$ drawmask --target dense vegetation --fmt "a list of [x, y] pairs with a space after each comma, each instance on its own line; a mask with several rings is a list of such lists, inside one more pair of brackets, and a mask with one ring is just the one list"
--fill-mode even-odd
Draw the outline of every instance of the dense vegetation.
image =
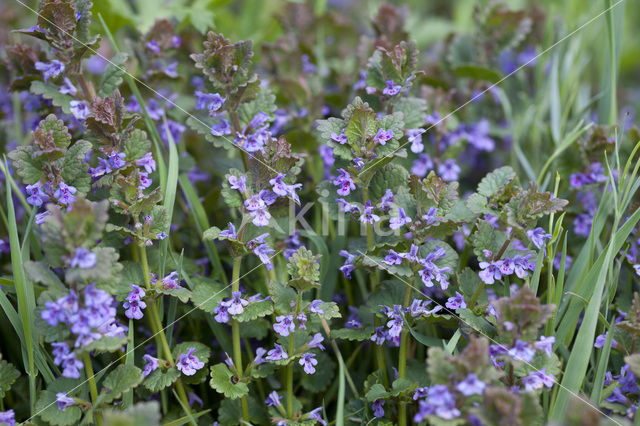
[[634, 42], [639, 6], [623, 0], [598, 2], [411, 1], [401, 7], [379, 2], [327, 1], [103, 0], [42, 0], [37, 5], [17, 0], [0, 4], [0, 143], [2, 147], [0, 229], [0, 424], [102, 425], [259, 424], [431, 424], [435, 425], [638, 424], [640, 357], [640, 132], [634, 123], [640, 55]]

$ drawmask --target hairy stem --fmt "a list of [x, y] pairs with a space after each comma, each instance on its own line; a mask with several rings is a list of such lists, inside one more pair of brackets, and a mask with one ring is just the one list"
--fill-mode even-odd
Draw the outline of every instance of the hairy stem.
[[[171, 367], [175, 366], [175, 362], [162, 325], [155, 300], [150, 300], [147, 306], [147, 310], [152, 326], [152, 331], [159, 337], [164, 358], [168, 361]], [[140, 248], [140, 257], [142, 265], [146, 288], [151, 289], [151, 278], [146, 250], [146, 248], [143, 244]], [[186, 410], [187, 414], [191, 415], [189, 407], [188, 398], [182, 381], [179, 378], [176, 382], [176, 389], [182, 403]]]
[[[409, 334], [406, 323], [402, 330], [399, 351], [398, 374], [398, 379], [404, 379], [406, 376], [407, 350], [409, 343]], [[399, 425], [403, 426], [407, 424], [407, 405], [406, 401], [401, 401], [399, 407], [399, 412], [398, 417]], [[413, 279], [411, 282], [406, 288], [405, 294], [404, 307], [409, 306], [413, 287]]]
[[[241, 339], [238, 320], [232, 319], [232, 329], [233, 361], [236, 368], [239, 379], [243, 378], [242, 349], [241, 351]], [[242, 257], [236, 257], [233, 261], [232, 280], [231, 284], [233, 293], [239, 291], [239, 281]], [[243, 419], [247, 422], [249, 422], [248, 402], [245, 395], [241, 399], [241, 403]]]
[[[89, 353], [85, 352], [83, 356], [83, 360], [86, 374], [89, 382], [91, 398], [93, 404], [95, 404], [98, 397], [97, 387]], [[96, 411], [94, 406], [95, 419], [98, 426], [102, 426], [102, 419], [101, 414]]]

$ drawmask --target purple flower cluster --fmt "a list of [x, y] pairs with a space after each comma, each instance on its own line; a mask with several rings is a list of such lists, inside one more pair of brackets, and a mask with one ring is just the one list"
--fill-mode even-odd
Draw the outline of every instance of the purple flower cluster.
[[266, 300], [262, 298], [260, 293], [252, 296], [248, 299], [243, 298], [241, 292], [233, 291], [231, 298], [225, 299], [219, 302], [212, 312], [217, 315], [213, 318], [220, 323], [226, 323], [230, 320], [230, 316], [242, 314], [247, 306], [251, 303]]
[[436, 281], [442, 290], [446, 290], [449, 284], [446, 273], [450, 271], [450, 267], [440, 267], [436, 265], [436, 261], [446, 256], [446, 252], [442, 247], [437, 247], [423, 258], [419, 257], [419, 247], [412, 243], [409, 253], [398, 253], [391, 249], [383, 261], [389, 265], [400, 265], [405, 260], [421, 268], [419, 274], [423, 282], [426, 287], [433, 287]]
[[179, 355], [176, 364], [176, 368], [180, 371], [185, 375], [190, 376], [194, 375], [197, 371], [204, 367], [204, 362], [201, 362], [198, 357], [194, 353], [196, 348], [189, 348], [187, 352]]
[[39, 207], [50, 200], [54, 200], [65, 206], [71, 206], [76, 200], [75, 194], [78, 192], [76, 188], [61, 181], [56, 188], [52, 187], [52, 183], [50, 181], [44, 184], [38, 182], [26, 186], [27, 202], [35, 207]]
[[[419, 400], [418, 411], [414, 416], [414, 422], [419, 423], [423, 421], [431, 414], [446, 420], [451, 420], [460, 416], [461, 412], [456, 406], [456, 400], [454, 395], [446, 385], [438, 384], [427, 388], [419, 388], [416, 392], [420, 395], [427, 394], [424, 398]], [[465, 391], [476, 391], [480, 388], [484, 390], [484, 386], [473, 383], [462, 386]], [[468, 377], [465, 381], [469, 380]]]
[[599, 183], [606, 182], [608, 178], [604, 167], [599, 162], [591, 163], [584, 173], [579, 172], [570, 175], [570, 185], [575, 188], [580, 188], [587, 185], [595, 184]]
[[145, 290], [140, 287], [136, 285], [131, 284], [130, 287], [132, 290], [128, 295], [123, 305], [125, 309], [125, 314], [128, 318], [133, 319], [139, 320], [144, 316], [143, 311], [146, 307], [146, 303], [142, 300], [145, 296]]
[[504, 276], [508, 276], [515, 273], [517, 277], [522, 278], [526, 277], [528, 275], [528, 271], [535, 271], [535, 264], [529, 260], [531, 255], [522, 256], [520, 255], [516, 255], [512, 258], [507, 258], [500, 260], [488, 262], [484, 261], [478, 263], [482, 271], [479, 272], [479, 276], [484, 283], [489, 285], [493, 284], [496, 280], [500, 280]]
[[[54, 302], [45, 302], [45, 308], [40, 315], [51, 327], [60, 324], [66, 325], [75, 337], [74, 348], [81, 348], [104, 337], [125, 337], [126, 327], [120, 325], [115, 317], [116, 313], [113, 297], [103, 290], [97, 289], [94, 284], [84, 287], [82, 301], [72, 289], [70, 294], [62, 297]], [[55, 364], [63, 367], [63, 376], [70, 378], [79, 378], [82, 364], [76, 357], [75, 353], [71, 351], [68, 342], [56, 342], [52, 343]]]

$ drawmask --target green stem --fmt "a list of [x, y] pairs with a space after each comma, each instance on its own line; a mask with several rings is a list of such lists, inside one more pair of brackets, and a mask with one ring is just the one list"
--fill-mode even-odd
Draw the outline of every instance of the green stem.
[[[287, 406], [287, 415], [289, 419], [293, 419], [293, 369], [294, 363], [288, 363], [286, 371], [286, 378]], [[293, 333], [289, 335], [288, 355], [292, 356], [295, 350], [294, 337]], [[298, 295], [295, 313], [297, 317], [301, 304], [302, 300], [302, 293], [298, 291]]]
[[[238, 320], [232, 319], [232, 339], [234, 363], [239, 379], [243, 379], [243, 366], [242, 362], [241, 339]], [[239, 281], [242, 257], [236, 257], [233, 261], [232, 280], [231, 285], [233, 293], [239, 291]], [[245, 422], [249, 422], [248, 402], [245, 395], [241, 399], [242, 414]]]
[[[398, 379], [404, 379], [406, 376], [407, 350], [409, 343], [409, 333], [406, 326], [402, 329], [399, 351], [398, 374]], [[406, 426], [407, 422], [407, 402], [401, 399], [399, 407], [398, 421], [400, 426]], [[413, 287], [413, 279], [410, 284], [406, 288], [405, 294], [404, 307], [409, 306]]]
[[[152, 331], [159, 337], [164, 358], [168, 361], [171, 367], [175, 366], [175, 362], [162, 325], [155, 300], [150, 300], [147, 306], [147, 310], [152, 326]], [[146, 288], [151, 290], [151, 279], [146, 250], [146, 246], [142, 245], [140, 246], [140, 257], [142, 265]], [[176, 382], [176, 390], [189, 417], [191, 416], [187, 394], [180, 378]]]
[[[83, 360], [88, 381], [89, 381], [90, 391], [92, 403], [95, 405], [98, 395], [97, 387], [89, 353], [85, 352], [83, 356]], [[102, 425], [102, 419], [101, 414], [96, 411], [96, 407], [94, 405], [94, 411], [97, 425], [100, 426]]]
[[[384, 351], [383, 345], [375, 345], [375, 347], [377, 368], [382, 370], [383, 376], [383, 381], [386, 388], [389, 384], [387, 372]], [[368, 250], [372, 249], [375, 243], [372, 224], [367, 224], [366, 230], [367, 236], [367, 246]], [[379, 274], [377, 269], [371, 276], [371, 291], [374, 292], [379, 283]], [[366, 204], [369, 199], [369, 192], [367, 187], [363, 187], [363, 204]], [[377, 327], [381, 325], [379, 320], [374, 313], [374, 326]]]

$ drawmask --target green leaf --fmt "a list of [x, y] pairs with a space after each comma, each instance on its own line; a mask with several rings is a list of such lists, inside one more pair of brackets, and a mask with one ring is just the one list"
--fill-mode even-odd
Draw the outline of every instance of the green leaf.
[[43, 166], [43, 162], [34, 156], [35, 147], [31, 146], [20, 146], [8, 154], [8, 157], [12, 160], [12, 164], [18, 174], [21, 178], [24, 184], [33, 184], [44, 178]]
[[182, 303], [188, 303], [192, 296], [192, 292], [186, 288], [182, 287], [168, 289], [164, 289], [160, 287], [156, 288], [157, 293], [167, 295], [178, 298]]
[[421, 127], [425, 124], [424, 119], [427, 109], [427, 103], [425, 99], [413, 97], [401, 97], [394, 105], [394, 111], [402, 112], [403, 114], [404, 127], [408, 129], [413, 129]]
[[334, 302], [323, 302], [320, 304], [320, 308], [324, 313], [319, 315], [327, 321], [333, 318], [341, 318], [341, 316], [338, 305]]
[[269, 291], [274, 303], [276, 312], [289, 312], [291, 309], [291, 303], [297, 301], [297, 295], [294, 289], [290, 288], [292, 287], [285, 286], [275, 281], [270, 281], [268, 285]]
[[201, 281], [197, 282], [192, 292], [192, 301], [195, 307], [212, 314], [214, 309], [217, 306], [218, 302], [222, 300], [225, 296], [224, 291], [227, 287], [222, 284], [217, 282], [206, 280], [208, 281]]
[[505, 166], [497, 169], [485, 176], [478, 185], [478, 193], [486, 197], [493, 197], [493, 196], [515, 180], [516, 175], [513, 169], [509, 166]]
[[62, 150], [66, 150], [69, 146], [71, 142], [71, 136], [68, 131], [68, 128], [64, 124], [63, 120], [58, 120], [54, 114], [50, 114], [43, 120], [38, 123], [38, 128], [45, 132], [51, 132], [55, 145]]
[[108, 404], [121, 397], [123, 393], [138, 386], [143, 381], [143, 377], [140, 369], [132, 365], [121, 364], [105, 377], [104, 381], [102, 383], [103, 388], [111, 389], [108, 392], [100, 394], [96, 401], [95, 406], [98, 406], [102, 404]]
[[37, 80], [31, 82], [30, 92], [36, 95], [41, 95], [42, 97], [51, 101], [53, 105], [61, 108], [65, 114], [71, 114], [70, 107], [70, 101], [74, 99], [66, 94], [59, 93], [59, 87], [54, 84]]
[[151, 151], [151, 143], [149, 140], [145, 131], [138, 129], [134, 129], [129, 135], [124, 144], [125, 159], [131, 162], [139, 159]]
[[125, 53], [118, 51], [110, 60], [101, 76], [98, 92], [98, 97], [105, 98], [111, 95], [113, 91], [117, 89], [123, 83], [123, 76], [126, 71], [124, 64], [129, 56]]
[[127, 344], [127, 339], [123, 337], [103, 337], [98, 340], [96, 340], [80, 349], [81, 352], [107, 353], [120, 351], [123, 346]]
[[269, 300], [265, 300], [261, 301], [255, 302], [250, 302], [244, 309], [242, 313], [237, 315], [233, 315], [233, 318], [240, 322], [245, 322], [254, 320], [272, 314], [274, 310], [274, 305], [273, 301]]
[[333, 148], [335, 156], [343, 159], [349, 161], [353, 159], [352, 151], [347, 144], [342, 145], [332, 140], [330, 136], [334, 133], [338, 135], [345, 129], [346, 125], [345, 120], [334, 117], [331, 117], [325, 120], [317, 120], [317, 129], [320, 133], [321, 140]]
[[254, 100], [241, 104], [238, 108], [238, 117], [242, 127], [247, 126], [256, 114], [263, 112], [271, 117], [277, 108], [276, 103], [276, 97], [268, 87], [262, 87]]
[[485, 220], [479, 220], [477, 223], [477, 230], [471, 237], [474, 253], [477, 256], [482, 260], [486, 260], [483, 254], [483, 250], [487, 250], [491, 251], [493, 255], [497, 254], [507, 238], [504, 232], [494, 228], [492, 224]]
[[386, 391], [382, 384], [377, 383], [373, 385], [367, 392], [365, 396], [368, 401], [372, 402], [378, 399], [385, 399], [389, 397], [390, 393]]
[[364, 143], [375, 135], [378, 128], [375, 112], [370, 108], [368, 104], [364, 102], [357, 96], [352, 103], [348, 106], [343, 114], [348, 121], [345, 130], [345, 135], [347, 136], [348, 142], [357, 152], [364, 147]]
[[86, 194], [90, 189], [91, 178], [87, 172], [88, 170], [88, 166], [85, 162], [85, 156], [92, 148], [92, 144], [88, 141], [82, 140], [78, 140], [71, 146], [65, 155], [62, 166], [61, 175], [66, 183], [75, 187], [79, 191]]
[[348, 340], [353, 341], [365, 341], [370, 339], [373, 333], [373, 327], [366, 327], [362, 329], [348, 328], [337, 329], [331, 330], [331, 338], [336, 339]]
[[218, 392], [231, 399], [237, 399], [249, 394], [249, 389], [246, 383], [242, 382], [236, 382], [237, 378], [233, 375], [225, 363], [218, 363], [210, 368], [211, 375], [210, 386]]
[[50, 384], [49, 388], [40, 392], [36, 405], [36, 411], [41, 419], [55, 426], [64, 426], [78, 424], [83, 412], [79, 407], [73, 406], [69, 407], [64, 411], [59, 410], [56, 401], [56, 394], [60, 392], [66, 392], [68, 397], [73, 397], [72, 393], [74, 388], [78, 388], [78, 381], [64, 378], [59, 378]]
[[370, 196], [373, 204], [384, 195], [387, 189], [389, 189], [396, 193], [398, 188], [407, 186], [409, 179], [409, 173], [406, 168], [398, 164], [393, 163], [389, 163], [375, 172], [370, 182], [369, 187]]
[[16, 379], [20, 376], [20, 372], [11, 364], [4, 360], [0, 360], [0, 398], [4, 398], [6, 394], [11, 388]]
[[147, 389], [153, 393], [156, 393], [165, 388], [172, 385], [180, 376], [180, 372], [174, 367], [164, 370], [160, 367], [154, 371], [145, 378], [143, 384]]

